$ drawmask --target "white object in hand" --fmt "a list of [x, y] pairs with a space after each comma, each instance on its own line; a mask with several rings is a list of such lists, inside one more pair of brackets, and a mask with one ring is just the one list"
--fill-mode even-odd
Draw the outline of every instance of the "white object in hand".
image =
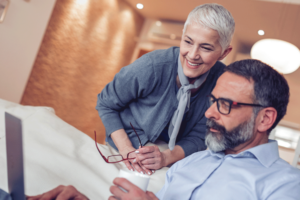
[[[147, 189], [150, 178], [150, 176], [141, 174], [137, 172], [133, 172], [128, 170], [122, 169], [121, 169], [119, 173], [119, 177], [125, 178], [135, 185], [137, 186], [144, 191], [148, 190]], [[120, 187], [123, 191], [127, 192], [126, 190]]]

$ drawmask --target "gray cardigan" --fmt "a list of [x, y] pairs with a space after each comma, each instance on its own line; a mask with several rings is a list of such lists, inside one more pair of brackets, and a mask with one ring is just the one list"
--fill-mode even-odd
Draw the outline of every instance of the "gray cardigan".
[[[123, 68], [115, 76], [112, 82], [107, 85], [98, 96], [97, 106], [96, 107], [106, 130], [107, 142], [112, 146], [117, 149], [110, 136], [111, 133], [119, 129], [124, 129], [135, 148], [138, 148], [139, 142], [129, 123], [131, 122], [138, 134], [143, 145], [149, 141], [154, 143], [169, 122], [178, 104], [175, 87], [176, 81], [179, 51], [179, 47], [172, 47], [165, 50], [157, 50], [149, 53], [136, 60], [135, 62]], [[177, 137], [176, 145], [180, 145], [183, 149], [186, 156], [198, 151], [206, 149], [205, 141], [206, 121], [204, 114], [208, 107], [207, 95], [210, 94], [218, 78], [223, 72], [225, 65], [218, 61], [211, 69], [207, 79], [201, 87], [198, 94], [191, 104], [190, 109], [186, 114]]]

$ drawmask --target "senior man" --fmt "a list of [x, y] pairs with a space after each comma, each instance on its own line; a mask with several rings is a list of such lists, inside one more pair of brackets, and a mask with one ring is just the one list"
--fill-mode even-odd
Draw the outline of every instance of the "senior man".
[[[300, 170], [293, 167], [279, 157], [277, 141], [268, 140], [268, 136], [271, 131], [285, 115], [289, 98], [289, 87], [284, 77], [267, 65], [257, 60], [250, 59], [236, 62], [228, 66], [218, 80], [216, 85], [209, 98], [211, 106], [204, 115], [208, 118], [206, 137], [205, 141], [210, 150], [195, 153], [172, 166], [167, 173], [164, 187], [155, 195], [150, 192], [145, 193], [125, 179], [117, 178], [113, 181], [116, 185], [110, 188], [113, 195], [110, 199], [138, 199], [160, 199], [228, 199], [232, 200], [249, 199], [283, 199], [287, 200], [300, 198]], [[120, 186], [129, 191], [126, 194], [116, 186]]]

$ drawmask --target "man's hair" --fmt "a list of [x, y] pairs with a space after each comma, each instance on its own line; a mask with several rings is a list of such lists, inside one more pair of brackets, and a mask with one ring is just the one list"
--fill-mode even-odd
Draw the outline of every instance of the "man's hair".
[[186, 30], [188, 25], [195, 23], [203, 26], [217, 31], [219, 35], [220, 39], [219, 42], [222, 48], [222, 53], [230, 44], [234, 31], [235, 27], [235, 23], [231, 13], [222, 6], [218, 4], [212, 3], [210, 4], [205, 4], [198, 6], [192, 10], [189, 14], [187, 19], [184, 25], [183, 34]]
[[[225, 72], [230, 72], [240, 76], [244, 77], [249, 80], [254, 80], [254, 98], [253, 96], [254, 103], [260, 104], [264, 106], [271, 107], [275, 108], [277, 112], [277, 117], [274, 123], [270, 129], [268, 129], [267, 133], [270, 133], [271, 130], [276, 127], [276, 126], [286, 113], [287, 107], [289, 100], [289, 87], [287, 82], [285, 78], [270, 66], [258, 60], [250, 59], [245, 60], [237, 61], [225, 68]], [[259, 107], [254, 107], [254, 114], [256, 115], [263, 108]]]

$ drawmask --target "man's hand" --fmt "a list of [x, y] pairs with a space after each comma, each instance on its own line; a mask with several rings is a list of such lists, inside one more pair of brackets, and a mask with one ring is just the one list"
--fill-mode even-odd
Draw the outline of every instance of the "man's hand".
[[[148, 191], [146, 192], [145, 192], [138, 187], [133, 184], [126, 179], [124, 178], [115, 178], [113, 182], [116, 185], [110, 187], [110, 191], [114, 196], [109, 197], [109, 200], [133, 200], [158, 200], [158, 199], [153, 193]], [[119, 186], [128, 191], [127, 193], [120, 189], [118, 186]]]
[[54, 199], [59, 200], [70, 200], [68, 199], [77, 200], [88, 200], [88, 198], [79, 192], [75, 187], [71, 186], [64, 186], [60, 185], [52, 190], [43, 194], [35, 196], [27, 196], [26, 200], [50, 200]]
[[140, 163], [145, 167], [148, 169], [154, 169], [156, 170], [166, 166], [166, 160], [165, 156], [162, 151], [161, 153], [157, 146], [145, 146], [143, 147], [138, 149], [137, 160]]

